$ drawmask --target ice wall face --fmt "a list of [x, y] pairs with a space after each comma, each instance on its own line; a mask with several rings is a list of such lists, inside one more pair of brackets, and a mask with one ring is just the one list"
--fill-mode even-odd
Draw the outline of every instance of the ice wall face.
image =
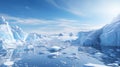
[[120, 20], [118, 19], [119, 20], [114, 22], [110, 24], [109, 24], [98, 30], [92, 31], [93, 32], [88, 32], [84, 33], [86, 32], [81, 32], [77, 35], [79, 35], [79, 37], [75, 42], [79, 44], [79, 45], [88, 46], [98, 47], [99, 46], [120, 46]]
[[120, 46], [120, 21], [116, 21], [118, 22], [115, 22], [111, 24], [107, 25], [104, 27], [103, 26], [103, 31], [100, 37], [101, 41], [101, 43], [100, 44], [104, 46]]
[[119, 57], [120, 53], [120, 20], [114, 22], [110, 24], [109, 24], [98, 30], [93, 31], [89, 32], [84, 33], [86, 32], [81, 32], [78, 34], [79, 36], [77, 40], [73, 41], [73, 43], [74, 41], [73, 46], [75, 42], [76, 43], [80, 46], [79, 49], [80, 51], [81, 46], [93, 47], [98, 50], [105, 54], [107, 57], [103, 57], [105, 58], [103, 59], [105, 63], [112, 63], [116, 61], [119, 61], [120, 63], [120, 55]]
[[90, 33], [89, 34], [85, 39], [83, 42], [83, 45], [86, 46], [91, 46], [95, 48], [100, 49], [100, 36], [102, 32], [102, 29], [98, 29], [100, 30], [93, 31]]
[[[17, 46], [23, 45], [26, 38], [26, 34], [22, 31], [22, 29], [17, 26], [14, 27], [11, 27], [6, 20], [3, 17], [0, 18], [0, 49], [4, 48], [3, 49], [8, 49], [8, 48], [17, 48]], [[3, 47], [1, 48], [1, 47]]]
[[0, 17], [0, 38], [3, 40], [15, 41], [16, 40], [25, 40], [26, 33], [25, 32], [24, 33], [22, 29], [17, 26], [11, 27], [6, 20], [2, 17]]
[[85, 32], [79, 32], [78, 35], [78, 39], [74, 42], [79, 43], [79, 45], [88, 46], [95, 46], [100, 44], [100, 36], [102, 32], [102, 29], [97, 30]]
[[22, 29], [17, 26], [13, 27], [12, 26], [12, 31], [14, 38], [14, 39], [18, 40], [22, 40], [25, 41], [27, 33], [26, 35], [25, 31], [24, 33]]
[[11, 30], [11, 28], [8, 24], [3, 17], [0, 17], [0, 38], [3, 40], [8, 40], [13, 41], [14, 39], [13, 34]]
[[29, 33], [27, 37], [26, 38], [27, 43], [28, 42], [32, 42], [41, 38], [41, 35], [34, 33]]
[[4, 18], [5, 17], [0, 17], [0, 24], [7, 24], [7, 23]]
[[88, 34], [92, 32], [93, 31], [91, 31], [87, 32], [79, 32], [77, 36], [78, 37], [74, 42], [73, 40], [72, 44], [83, 45], [84, 40], [86, 40], [86, 36], [90, 35]]

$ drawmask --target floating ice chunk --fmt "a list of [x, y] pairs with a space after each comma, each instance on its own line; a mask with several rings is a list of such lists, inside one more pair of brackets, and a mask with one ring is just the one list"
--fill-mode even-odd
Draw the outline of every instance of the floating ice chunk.
[[65, 61], [61, 61], [61, 63], [66, 64], [68, 63]]
[[94, 54], [96, 55], [94, 56], [101, 57], [104, 55], [102, 53], [98, 52]]
[[62, 49], [60, 48], [62, 47], [56, 46], [51, 46], [53, 47], [49, 48], [49, 51], [52, 52], [56, 52]]
[[32, 45], [28, 45], [28, 49], [34, 49], [34, 46]]
[[76, 53], [72, 53], [72, 55], [78, 55]]
[[39, 56], [40, 55], [44, 54], [44, 52], [39, 52]]
[[71, 59], [79, 59], [79, 57], [77, 56], [69, 55], [71, 56], [67, 56], [66, 58]]
[[7, 66], [11, 66], [15, 63], [12, 61], [7, 61], [3, 64]]
[[89, 63], [84, 65], [86, 66], [84, 67], [110, 67], [108, 66], [97, 64]]
[[107, 64], [108, 66], [115, 67], [119, 67], [119, 65], [116, 61], [116, 63]]
[[58, 52], [53, 52], [55, 53], [50, 53], [48, 56], [48, 58], [57, 58], [58, 55], [59, 57], [60, 53]]
[[120, 52], [120, 49], [116, 49], [116, 51]]

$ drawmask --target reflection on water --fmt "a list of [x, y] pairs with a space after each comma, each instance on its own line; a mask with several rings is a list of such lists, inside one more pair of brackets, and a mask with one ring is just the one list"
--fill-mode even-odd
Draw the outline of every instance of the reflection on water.
[[[110, 47], [106, 46], [108, 47], [103, 46], [101, 51], [105, 54], [103, 54], [99, 51], [90, 47], [83, 47], [81, 46], [78, 50], [78, 47], [76, 46], [71, 46], [70, 44], [62, 43], [62, 42], [57, 45], [56, 44], [54, 45], [50, 45], [50, 43], [36, 44], [27, 44], [27, 45], [25, 44], [24, 46], [20, 46], [15, 48], [8, 47], [4, 49], [1, 49], [0, 52], [0, 67], [82, 67], [83, 65], [88, 63], [91, 62], [98, 64], [102, 64], [104, 63], [111, 66], [116, 65], [120, 66], [119, 65], [120, 59], [120, 48], [118, 47]], [[113, 65], [110, 63], [114, 63]]]
[[[47, 46], [48, 47], [41, 45], [42, 46], [38, 45], [40, 46], [35, 46], [31, 49], [32, 48], [25, 48], [23, 49], [19, 48], [15, 49], [10, 49], [4, 52], [8, 53], [5, 55], [1, 53], [1, 63], [0, 67], [81, 67], [85, 64], [89, 62], [92, 62], [98, 64], [103, 64], [102, 62], [98, 61], [98, 60], [91, 57], [88, 57], [90, 56], [86, 54], [78, 51], [78, 48], [74, 46], [67, 45], [63, 47], [62, 46], [53, 46], [55, 45]], [[50, 51], [53, 50], [55, 51]], [[59, 49], [57, 48], [59, 47]]]

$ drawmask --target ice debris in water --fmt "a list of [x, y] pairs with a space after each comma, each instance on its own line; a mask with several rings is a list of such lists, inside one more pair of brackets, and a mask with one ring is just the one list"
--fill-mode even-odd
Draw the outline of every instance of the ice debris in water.
[[57, 52], [61, 50], [61, 47], [57, 46], [51, 46], [53, 47], [49, 48], [49, 52]]
[[10, 66], [11, 66], [15, 63], [12, 61], [7, 61], [3, 63], [5, 64], [3, 65]]
[[55, 53], [50, 53], [48, 56], [48, 58], [56, 58], [61, 54], [58, 52], [53, 52]]
[[79, 57], [77, 56], [70, 55], [65, 58], [72, 59], [79, 59]]
[[28, 49], [34, 49], [34, 46], [32, 45], [28, 45]]
[[110, 67], [108, 66], [98, 64], [88, 63], [89, 64], [85, 64], [84, 67]]

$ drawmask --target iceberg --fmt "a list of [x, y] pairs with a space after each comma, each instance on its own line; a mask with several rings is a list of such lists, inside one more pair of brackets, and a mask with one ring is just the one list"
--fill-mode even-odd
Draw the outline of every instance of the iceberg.
[[7, 40], [14, 41], [13, 32], [12, 34], [11, 28], [8, 23], [7, 23], [3, 17], [1, 19], [0, 17], [0, 21], [3, 23], [0, 23], [0, 38], [3, 40]]
[[103, 27], [103, 29], [102, 33], [100, 37], [101, 43], [100, 44], [104, 46], [120, 46], [120, 28], [119, 30], [120, 26], [120, 21], [115, 21], [117, 22], [114, 22]]
[[28, 33], [23, 32], [23, 30], [17, 26], [13, 26], [15, 27], [12, 27], [11, 31], [12, 31], [14, 39], [16, 40], [20, 40], [25, 41], [27, 34]]
[[101, 46], [120, 46], [120, 28], [119, 30], [120, 26], [120, 21], [118, 20], [119, 21], [114, 21], [110, 24], [108, 24], [102, 28], [97, 30], [85, 32], [79, 32], [78, 35], [78, 39], [75, 40], [75, 44], [76, 43], [80, 45], [87, 46], [92, 46], [98, 48]]
[[0, 24], [7, 24], [7, 23], [4, 18], [3, 16], [1, 17], [0, 18]]
[[29, 33], [26, 37], [25, 41], [30, 42], [34, 42], [32, 41], [39, 40], [41, 37], [41, 35], [36, 33]]
[[92, 47], [100, 51], [106, 55], [106, 56], [103, 57], [104, 62], [107, 63], [112, 63], [116, 61], [119, 61], [120, 63], [120, 55], [119, 57], [120, 51], [119, 52], [120, 46], [120, 28], [119, 30], [120, 26], [120, 17], [118, 17], [116, 21], [115, 19], [112, 23], [108, 24], [101, 28], [93, 31], [81, 32], [78, 33], [78, 37], [75, 41], [74, 39], [72, 44], [75, 45], [76, 43], [79, 47], [80, 49], [81, 47], [82, 46], [86, 46], [84, 47], [88, 46], [86, 47]]

